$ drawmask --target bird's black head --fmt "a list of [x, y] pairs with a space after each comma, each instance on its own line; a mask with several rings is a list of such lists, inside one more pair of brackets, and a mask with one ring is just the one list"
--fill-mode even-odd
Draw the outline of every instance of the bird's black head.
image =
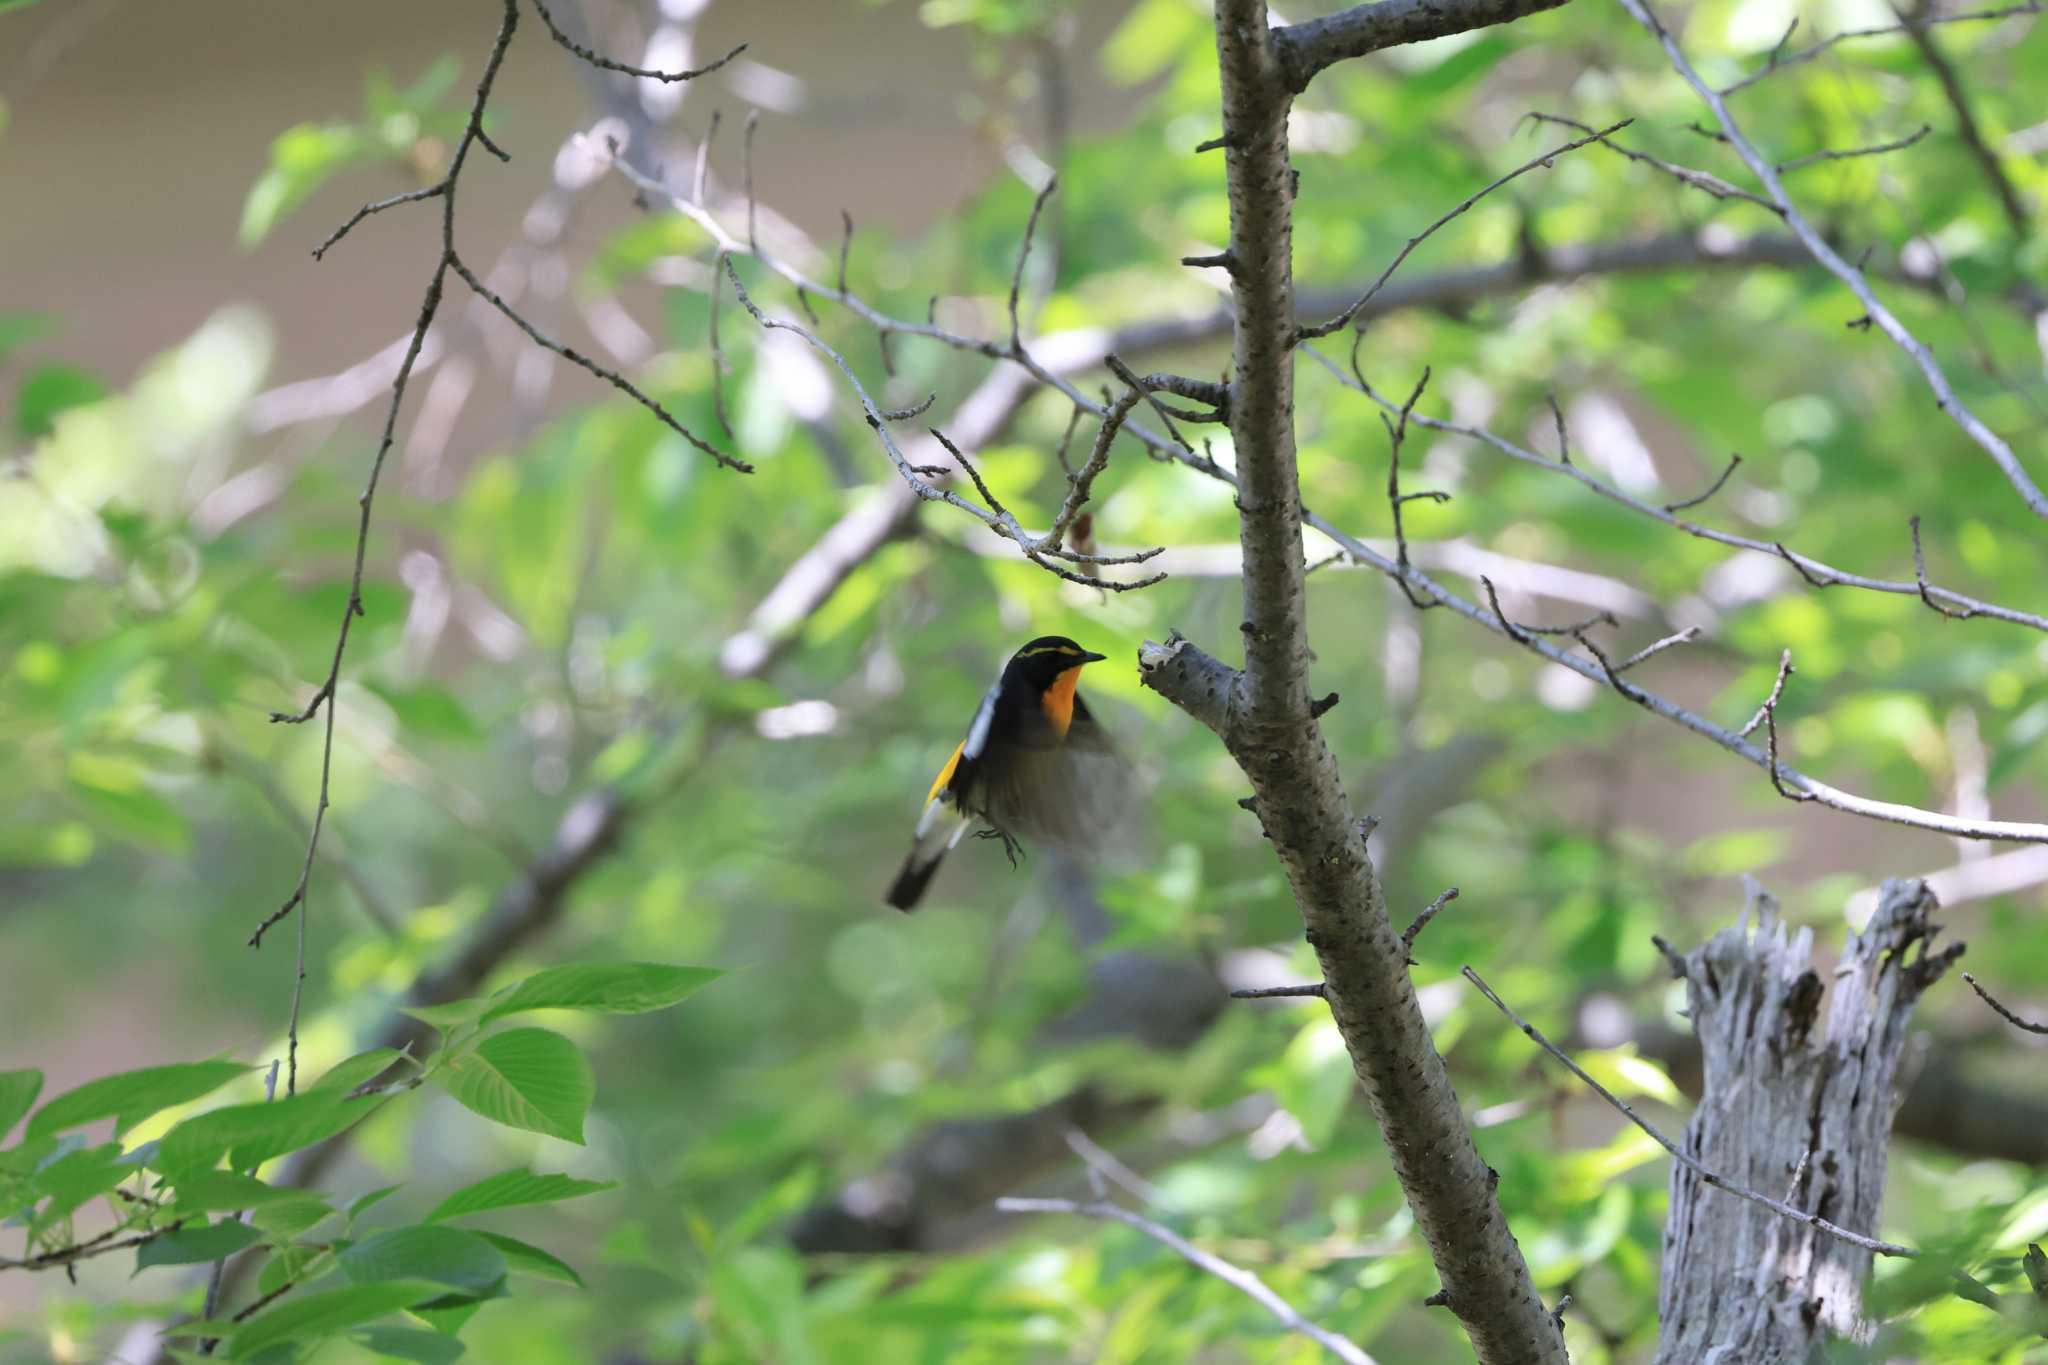
[[1041, 691], [1049, 687], [1061, 674], [1091, 662], [1103, 660], [1106, 656], [1086, 650], [1069, 638], [1058, 636], [1044, 636], [1031, 641], [1019, 649], [1011, 658], [1006, 671]]

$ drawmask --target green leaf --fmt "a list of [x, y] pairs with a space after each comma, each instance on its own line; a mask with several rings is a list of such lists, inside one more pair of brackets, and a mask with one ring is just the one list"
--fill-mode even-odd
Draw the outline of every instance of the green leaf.
[[523, 1169], [515, 1169], [498, 1174], [451, 1194], [423, 1220], [432, 1223], [492, 1209], [560, 1201], [615, 1188], [618, 1183], [582, 1180], [562, 1174], [535, 1174]]
[[303, 1198], [301, 1191], [273, 1186], [247, 1175], [228, 1171], [197, 1171], [181, 1176], [175, 1183], [176, 1194], [174, 1207], [181, 1212], [208, 1212], [241, 1210], [288, 1199]]
[[426, 1329], [381, 1325], [368, 1328], [353, 1339], [365, 1349], [384, 1357], [416, 1362], [420, 1365], [445, 1365], [462, 1357], [466, 1348], [459, 1339]]
[[471, 998], [433, 1005], [400, 1005], [400, 1011], [427, 1024], [445, 1034], [452, 1032], [457, 1027], [473, 1020], [489, 1002], [482, 998]]
[[[48, 315], [31, 313], [0, 313], [0, 363], [4, 361], [13, 350], [55, 330], [54, 323]], [[0, 12], [9, 7], [8, 0], [0, 0]], [[0, 128], [4, 128], [4, 111], [0, 111]], [[27, 0], [16, 0], [23, 3]]]
[[581, 1288], [583, 1284], [579, 1274], [568, 1264], [543, 1249], [502, 1234], [484, 1232], [480, 1234], [503, 1254], [512, 1272], [554, 1280]]
[[331, 1335], [375, 1320], [433, 1298], [442, 1292], [439, 1285], [414, 1281], [389, 1281], [302, 1295], [296, 1295], [244, 1323], [227, 1342], [226, 1357], [232, 1360], [244, 1360], [273, 1345], [306, 1337]]
[[424, 739], [473, 743], [485, 738], [485, 732], [452, 691], [434, 684], [419, 684], [403, 687], [372, 683], [370, 688], [389, 705], [403, 728]]
[[582, 1143], [584, 1118], [594, 1097], [594, 1080], [587, 1060], [569, 1039], [543, 1028], [519, 1028], [486, 1037], [472, 1051], [454, 1059], [435, 1076], [458, 1102], [493, 1122]]
[[227, 1107], [189, 1118], [167, 1133], [151, 1166], [168, 1174], [213, 1167], [225, 1154], [234, 1169], [249, 1170], [270, 1158], [311, 1145], [339, 1133], [375, 1111], [381, 1101], [375, 1098], [349, 1100], [328, 1092], [311, 1092], [287, 1099]]
[[233, 1254], [259, 1239], [259, 1230], [244, 1222], [228, 1219], [208, 1225], [181, 1228], [142, 1245], [137, 1250], [135, 1273], [157, 1266], [172, 1266], [212, 1262]]
[[397, 1049], [381, 1047], [361, 1052], [337, 1064], [306, 1089], [304, 1093], [339, 1093], [345, 1095], [380, 1075], [404, 1055]]
[[107, 388], [96, 376], [75, 366], [53, 363], [38, 367], [25, 377], [17, 390], [15, 405], [15, 427], [21, 438], [33, 440], [48, 434], [54, 426], [56, 417], [65, 410], [99, 401], [107, 395]]
[[40, 1091], [44, 1077], [38, 1069], [28, 1069], [0, 1072], [0, 1140], [4, 1137], [31, 1107]]
[[274, 1241], [286, 1240], [303, 1234], [333, 1214], [334, 1210], [324, 1199], [299, 1191], [287, 1191], [292, 1197], [266, 1203], [251, 1210], [250, 1221]]
[[351, 1223], [363, 1213], [401, 1188], [403, 1186], [396, 1184], [371, 1191], [357, 1198], [347, 1206], [346, 1217]]
[[302, 124], [288, 129], [272, 141], [270, 167], [257, 181], [246, 200], [238, 234], [243, 246], [253, 246], [262, 241], [280, 222], [312, 195], [327, 179], [365, 153], [365, 140], [358, 130], [346, 124]]
[[111, 1116], [115, 1117], [117, 1137], [138, 1122], [166, 1108], [198, 1099], [248, 1071], [249, 1067], [224, 1060], [137, 1069], [88, 1082], [50, 1101], [31, 1117], [25, 1134], [31, 1139]]
[[487, 1295], [504, 1280], [508, 1271], [507, 1261], [497, 1248], [475, 1233], [443, 1226], [407, 1225], [380, 1232], [339, 1253], [338, 1266], [353, 1283], [366, 1284], [392, 1280], [425, 1280], [472, 1295]]
[[723, 974], [715, 969], [647, 963], [573, 964], [537, 972], [497, 996], [479, 1021], [486, 1025], [509, 1014], [540, 1009], [567, 1009], [606, 1013], [641, 1013], [672, 1006]]
[[109, 1191], [134, 1172], [134, 1165], [125, 1159], [118, 1142], [70, 1151], [51, 1161], [35, 1174], [30, 1185], [30, 1198], [47, 1200], [35, 1217], [36, 1226], [45, 1226], [68, 1215], [92, 1199]]

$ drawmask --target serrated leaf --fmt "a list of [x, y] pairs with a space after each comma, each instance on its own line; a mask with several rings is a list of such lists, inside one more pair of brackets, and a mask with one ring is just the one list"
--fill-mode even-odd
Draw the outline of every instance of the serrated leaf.
[[227, 1107], [186, 1119], [165, 1135], [152, 1166], [169, 1174], [213, 1167], [225, 1154], [234, 1169], [247, 1170], [270, 1158], [306, 1147], [339, 1133], [375, 1111], [382, 1101], [377, 1098], [351, 1100], [329, 1093], [311, 1092], [286, 1099]]
[[555, 1280], [582, 1288], [583, 1284], [579, 1274], [565, 1262], [543, 1249], [502, 1234], [484, 1232], [479, 1234], [502, 1252], [511, 1272]]
[[26, 1069], [0, 1072], [0, 1140], [4, 1137], [32, 1106], [43, 1084], [43, 1075], [38, 1069]]
[[482, 998], [469, 998], [435, 1005], [400, 1005], [400, 1012], [417, 1019], [445, 1034], [462, 1024], [472, 1022], [489, 1002]]
[[427, 1329], [382, 1325], [371, 1327], [356, 1335], [354, 1340], [367, 1350], [384, 1357], [415, 1362], [419, 1365], [446, 1365], [461, 1358], [466, 1348], [460, 1339]]
[[584, 1119], [594, 1096], [594, 1080], [587, 1060], [570, 1040], [549, 1030], [523, 1027], [491, 1035], [436, 1073], [436, 1078], [462, 1105], [495, 1122], [582, 1144]]
[[434, 1223], [491, 1209], [560, 1201], [615, 1188], [618, 1183], [583, 1180], [562, 1174], [535, 1174], [522, 1168], [498, 1174], [451, 1194], [423, 1220]]
[[444, 1226], [412, 1225], [381, 1231], [340, 1253], [337, 1265], [352, 1282], [364, 1284], [390, 1280], [426, 1280], [471, 1295], [484, 1295], [505, 1279], [508, 1267], [503, 1254], [476, 1233]]
[[325, 1200], [301, 1191], [288, 1191], [292, 1197], [253, 1208], [249, 1216], [250, 1222], [274, 1240], [284, 1240], [300, 1236], [333, 1214], [334, 1210]]
[[395, 1184], [371, 1191], [357, 1198], [348, 1205], [346, 1211], [346, 1219], [351, 1222], [372, 1207], [400, 1189], [402, 1185]]
[[225, 1258], [255, 1242], [260, 1236], [258, 1229], [246, 1223], [229, 1219], [196, 1227], [188, 1226], [160, 1236], [137, 1249], [135, 1273], [157, 1266], [171, 1266], [206, 1263]]
[[174, 1206], [177, 1211], [193, 1213], [234, 1211], [303, 1196], [300, 1190], [276, 1187], [239, 1172], [209, 1170], [189, 1172], [176, 1179]]
[[118, 1142], [71, 1150], [50, 1161], [33, 1175], [28, 1199], [47, 1200], [37, 1212], [35, 1225], [41, 1227], [68, 1215], [92, 1199], [111, 1190], [134, 1172], [133, 1164], [125, 1160]]
[[346, 1094], [379, 1076], [404, 1055], [396, 1048], [380, 1047], [361, 1052], [339, 1063], [303, 1091], [308, 1094], [316, 1092]]
[[440, 1295], [440, 1285], [413, 1281], [388, 1281], [290, 1297], [243, 1324], [227, 1342], [226, 1358], [242, 1361], [276, 1344], [316, 1336], [328, 1336], [367, 1323]]
[[544, 969], [495, 996], [480, 1020], [484, 1025], [514, 1013], [542, 1009], [566, 1009], [606, 1013], [641, 1013], [672, 1006], [723, 974], [715, 969], [647, 963], [574, 964]]
[[114, 1116], [117, 1136], [143, 1119], [172, 1106], [198, 1099], [251, 1069], [241, 1064], [223, 1060], [142, 1068], [85, 1083], [48, 1102], [30, 1118], [25, 1135], [32, 1138]]

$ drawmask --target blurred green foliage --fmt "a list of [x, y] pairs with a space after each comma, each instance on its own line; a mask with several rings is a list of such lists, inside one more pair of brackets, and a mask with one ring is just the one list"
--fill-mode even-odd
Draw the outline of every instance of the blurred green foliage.
[[[1124, 660], [1172, 626], [1229, 655], [1239, 616], [1235, 579], [1188, 570], [1142, 595], [1063, 586], [943, 507], [856, 568], [763, 681], [728, 681], [718, 651], [784, 570], [890, 474], [837, 385], [826, 425], [793, 410], [790, 368], [725, 318], [735, 441], [758, 474], [722, 473], [636, 406], [598, 397], [488, 448], [444, 486], [400, 476], [381, 500], [338, 706], [331, 808], [312, 882], [302, 1051], [310, 1086], [266, 1105], [253, 1066], [281, 1053], [291, 945], [240, 946], [295, 883], [319, 783], [321, 727], [274, 725], [324, 678], [345, 600], [372, 419], [309, 443], [247, 432], [272, 351], [263, 317], [225, 306], [136, 377], [90, 376], [63, 360], [61, 320], [0, 316], [0, 374], [14, 394], [0, 495], [0, 893], [11, 914], [6, 992], [43, 1047], [128, 995], [163, 1022], [116, 1075], [37, 1109], [37, 1057], [8, 1050], [0, 1119], [29, 1122], [0, 1165], [24, 1254], [107, 1226], [109, 1192], [137, 1180], [193, 1222], [0, 1313], [0, 1360], [99, 1359], [134, 1317], [198, 1311], [195, 1266], [245, 1244], [268, 1249], [257, 1292], [303, 1283], [227, 1339], [230, 1359], [328, 1359], [490, 1360], [1308, 1362], [1318, 1354], [1233, 1290], [1123, 1226], [993, 1223], [949, 1255], [799, 1257], [789, 1222], [934, 1122], [1030, 1109], [1083, 1087], [1145, 1107], [1126, 1141], [1175, 1225], [1389, 1362], [1465, 1359], [1449, 1317], [1416, 1307], [1436, 1283], [1331, 1024], [1315, 1005], [1234, 1007], [1182, 1052], [1048, 1037], [1106, 952], [1135, 949], [1299, 979], [1313, 970], [1283, 883], [1214, 741], [1142, 691]], [[1555, 1037], [1599, 998], [1646, 1022], [1676, 1022], [1650, 933], [1692, 943], [1735, 912], [1738, 874], [1759, 873], [1831, 943], [1855, 889], [1954, 860], [1950, 845], [1786, 807], [1756, 771], [1462, 623], [1340, 568], [1309, 580], [1318, 683], [1344, 696], [1324, 724], [1363, 810], [1420, 802], [1387, 871], [1397, 921], [1453, 882], [1464, 892], [1417, 944], [1418, 984], [1540, 1287], [1572, 1294], [1575, 1361], [1640, 1360], [1653, 1337], [1665, 1162], [1653, 1144], [1577, 1093], [1456, 979], [1467, 961]], [[1921, 516], [1934, 580], [1995, 601], [2039, 607], [2039, 527], [1832, 280], [1813, 270], [1705, 268], [1596, 275], [1373, 322], [1360, 364], [1390, 390], [1433, 368], [1425, 405], [1550, 451], [1555, 393], [1584, 461], [1653, 503], [1693, 496], [1739, 451], [1743, 466], [1698, 517], [1862, 573], [1911, 578], [1907, 516]], [[1938, 621], [1913, 597], [1808, 590], [1784, 563], [1691, 539], [1469, 442], [1410, 434], [1409, 479], [1456, 496], [1407, 509], [1409, 536], [1598, 574], [1708, 625], [1704, 642], [1647, 666], [1645, 680], [1734, 727], [1756, 708], [1786, 647], [1800, 664], [1783, 712], [1789, 759], [1872, 796], [1945, 808], [1974, 764], [1999, 811], [2038, 816], [2048, 704], [2040, 637], [2010, 626]], [[1304, 285], [1357, 286], [1455, 201], [1549, 143], [1530, 109], [1601, 123], [1632, 114], [1629, 145], [1736, 179], [1734, 156], [1688, 127], [1704, 115], [1619, 10], [1578, 4], [1502, 29], [1391, 52], [1322, 77], [1298, 108], [1296, 266]], [[2048, 272], [2048, 233], [2016, 239], [1908, 42], [1850, 42], [1741, 93], [1737, 109], [1783, 159], [1936, 127], [1910, 150], [1802, 169], [1792, 183], [1846, 250], [1939, 261], [1950, 289], [1886, 288], [1978, 414], [2029, 453], [2043, 448], [2048, 388], [2022, 293]], [[1055, 882], [970, 843], [911, 920], [876, 906], [921, 793], [1007, 651], [1051, 631], [1111, 655], [1086, 683], [1153, 781], [1151, 856], [1097, 884], [1107, 938], [1072, 933]], [[1190, 150], [1218, 130], [1212, 29], [1191, 0], [1138, 0], [1101, 52], [1067, 52], [1072, 77], [1143, 92], [1128, 127], [1060, 149], [1056, 280], [1033, 308], [1043, 331], [1209, 312], [1215, 290], [1175, 262], [1227, 233], [1220, 163]], [[1879, 1269], [1886, 1335], [1865, 1359], [2019, 1362], [2034, 1324], [1984, 1305], [2024, 1287], [2018, 1253], [2048, 1231], [2048, 1192], [2031, 1171], [1929, 1147], [1899, 1149], [1884, 1233], [1935, 1254]], [[612, 783], [639, 802], [627, 840], [576, 883], [561, 923], [510, 951], [489, 984], [526, 984], [423, 1017], [447, 1034], [430, 1094], [342, 1103], [391, 1059], [358, 1050], [415, 980], [463, 945], [582, 793]], [[1490, 197], [1415, 253], [1400, 279], [1685, 230], [1725, 243], [1777, 224], [1590, 147]], [[244, 209], [242, 240], [258, 241], [329, 177], [418, 158], [459, 126], [452, 58], [406, 89], [373, 79], [361, 120], [285, 130]], [[878, 308], [920, 318], [934, 288], [996, 332], [1031, 189], [1005, 181], [917, 240], [855, 239], [851, 279]], [[572, 286], [586, 300], [660, 296], [669, 331], [640, 377], [693, 430], [715, 431], [703, 294], [649, 277], [706, 241], [660, 213], [590, 246]], [[1303, 488], [1315, 509], [1361, 535], [1388, 537], [1384, 432], [1372, 407], [1305, 363], [1298, 378]], [[1099, 486], [1094, 529], [1102, 544], [1234, 548], [1229, 491], [1126, 448]], [[2042, 119], [2048, 24], [1945, 27], [1993, 143]], [[2048, 993], [2048, 933], [2032, 890], [1957, 912], [1982, 977], [2011, 999]], [[823, 329], [890, 403], [962, 397], [988, 363], [918, 341], [897, 344], [889, 379], [859, 321], [823, 305]], [[1026, 525], [1057, 506], [1062, 406], [1041, 396], [979, 464]], [[1762, 63], [1791, 12], [1765, 0], [1709, 0], [1688, 12], [1685, 39], [1714, 81]], [[258, 1187], [259, 1163], [350, 1125], [354, 1145], [332, 1200]], [[973, 24], [996, 53], [1054, 31], [1037, 5], [932, 0], [929, 22]], [[1619, 1093], [1682, 1110], [1670, 1078], [1629, 1044], [1580, 1054]], [[1933, 1026], [1974, 1035], [1985, 1074], [2025, 1086], [1972, 1000], [1927, 1004]], [[714, 963], [728, 975], [683, 1009], [650, 1014], [709, 977], [543, 966], [582, 960]], [[1475, 736], [1496, 756], [1423, 799], [1402, 786]], [[2048, 199], [2048, 161], [2014, 152], [2001, 168], [2037, 204]], [[1816, 36], [1870, 17], [1843, 3], [1800, 12]], [[1227, 351], [1208, 344], [1156, 364], [1214, 375]], [[199, 1060], [198, 1037], [245, 1037], [232, 1062]], [[756, 297], [795, 310], [764, 272], [739, 262]], [[1670, 625], [1638, 615], [1620, 633], [1631, 650]], [[507, 103], [506, 138], [550, 140]], [[1545, 620], [1585, 616], [1584, 602], [1539, 602]], [[102, 1143], [56, 1134], [114, 1119]]]

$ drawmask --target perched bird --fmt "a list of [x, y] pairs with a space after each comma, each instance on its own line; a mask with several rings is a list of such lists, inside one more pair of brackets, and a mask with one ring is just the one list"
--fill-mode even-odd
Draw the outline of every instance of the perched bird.
[[1100, 853], [1127, 822], [1134, 788], [1130, 770], [1076, 689], [1082, 667], [1105, 658], [1061, 636], [1045, 636], [1028, 642], [1013, 655], [982, 700], [967, 733], [933, 782], [918, 822], [912, 848], [886, 894], [887, 904], [908, 912], [916, 906], [945, 855], [977, 821], [987, 826], [977, 837], [1000, 838], [1014, 865], [1019, 840], [1031, 840], [1076, 854]]

